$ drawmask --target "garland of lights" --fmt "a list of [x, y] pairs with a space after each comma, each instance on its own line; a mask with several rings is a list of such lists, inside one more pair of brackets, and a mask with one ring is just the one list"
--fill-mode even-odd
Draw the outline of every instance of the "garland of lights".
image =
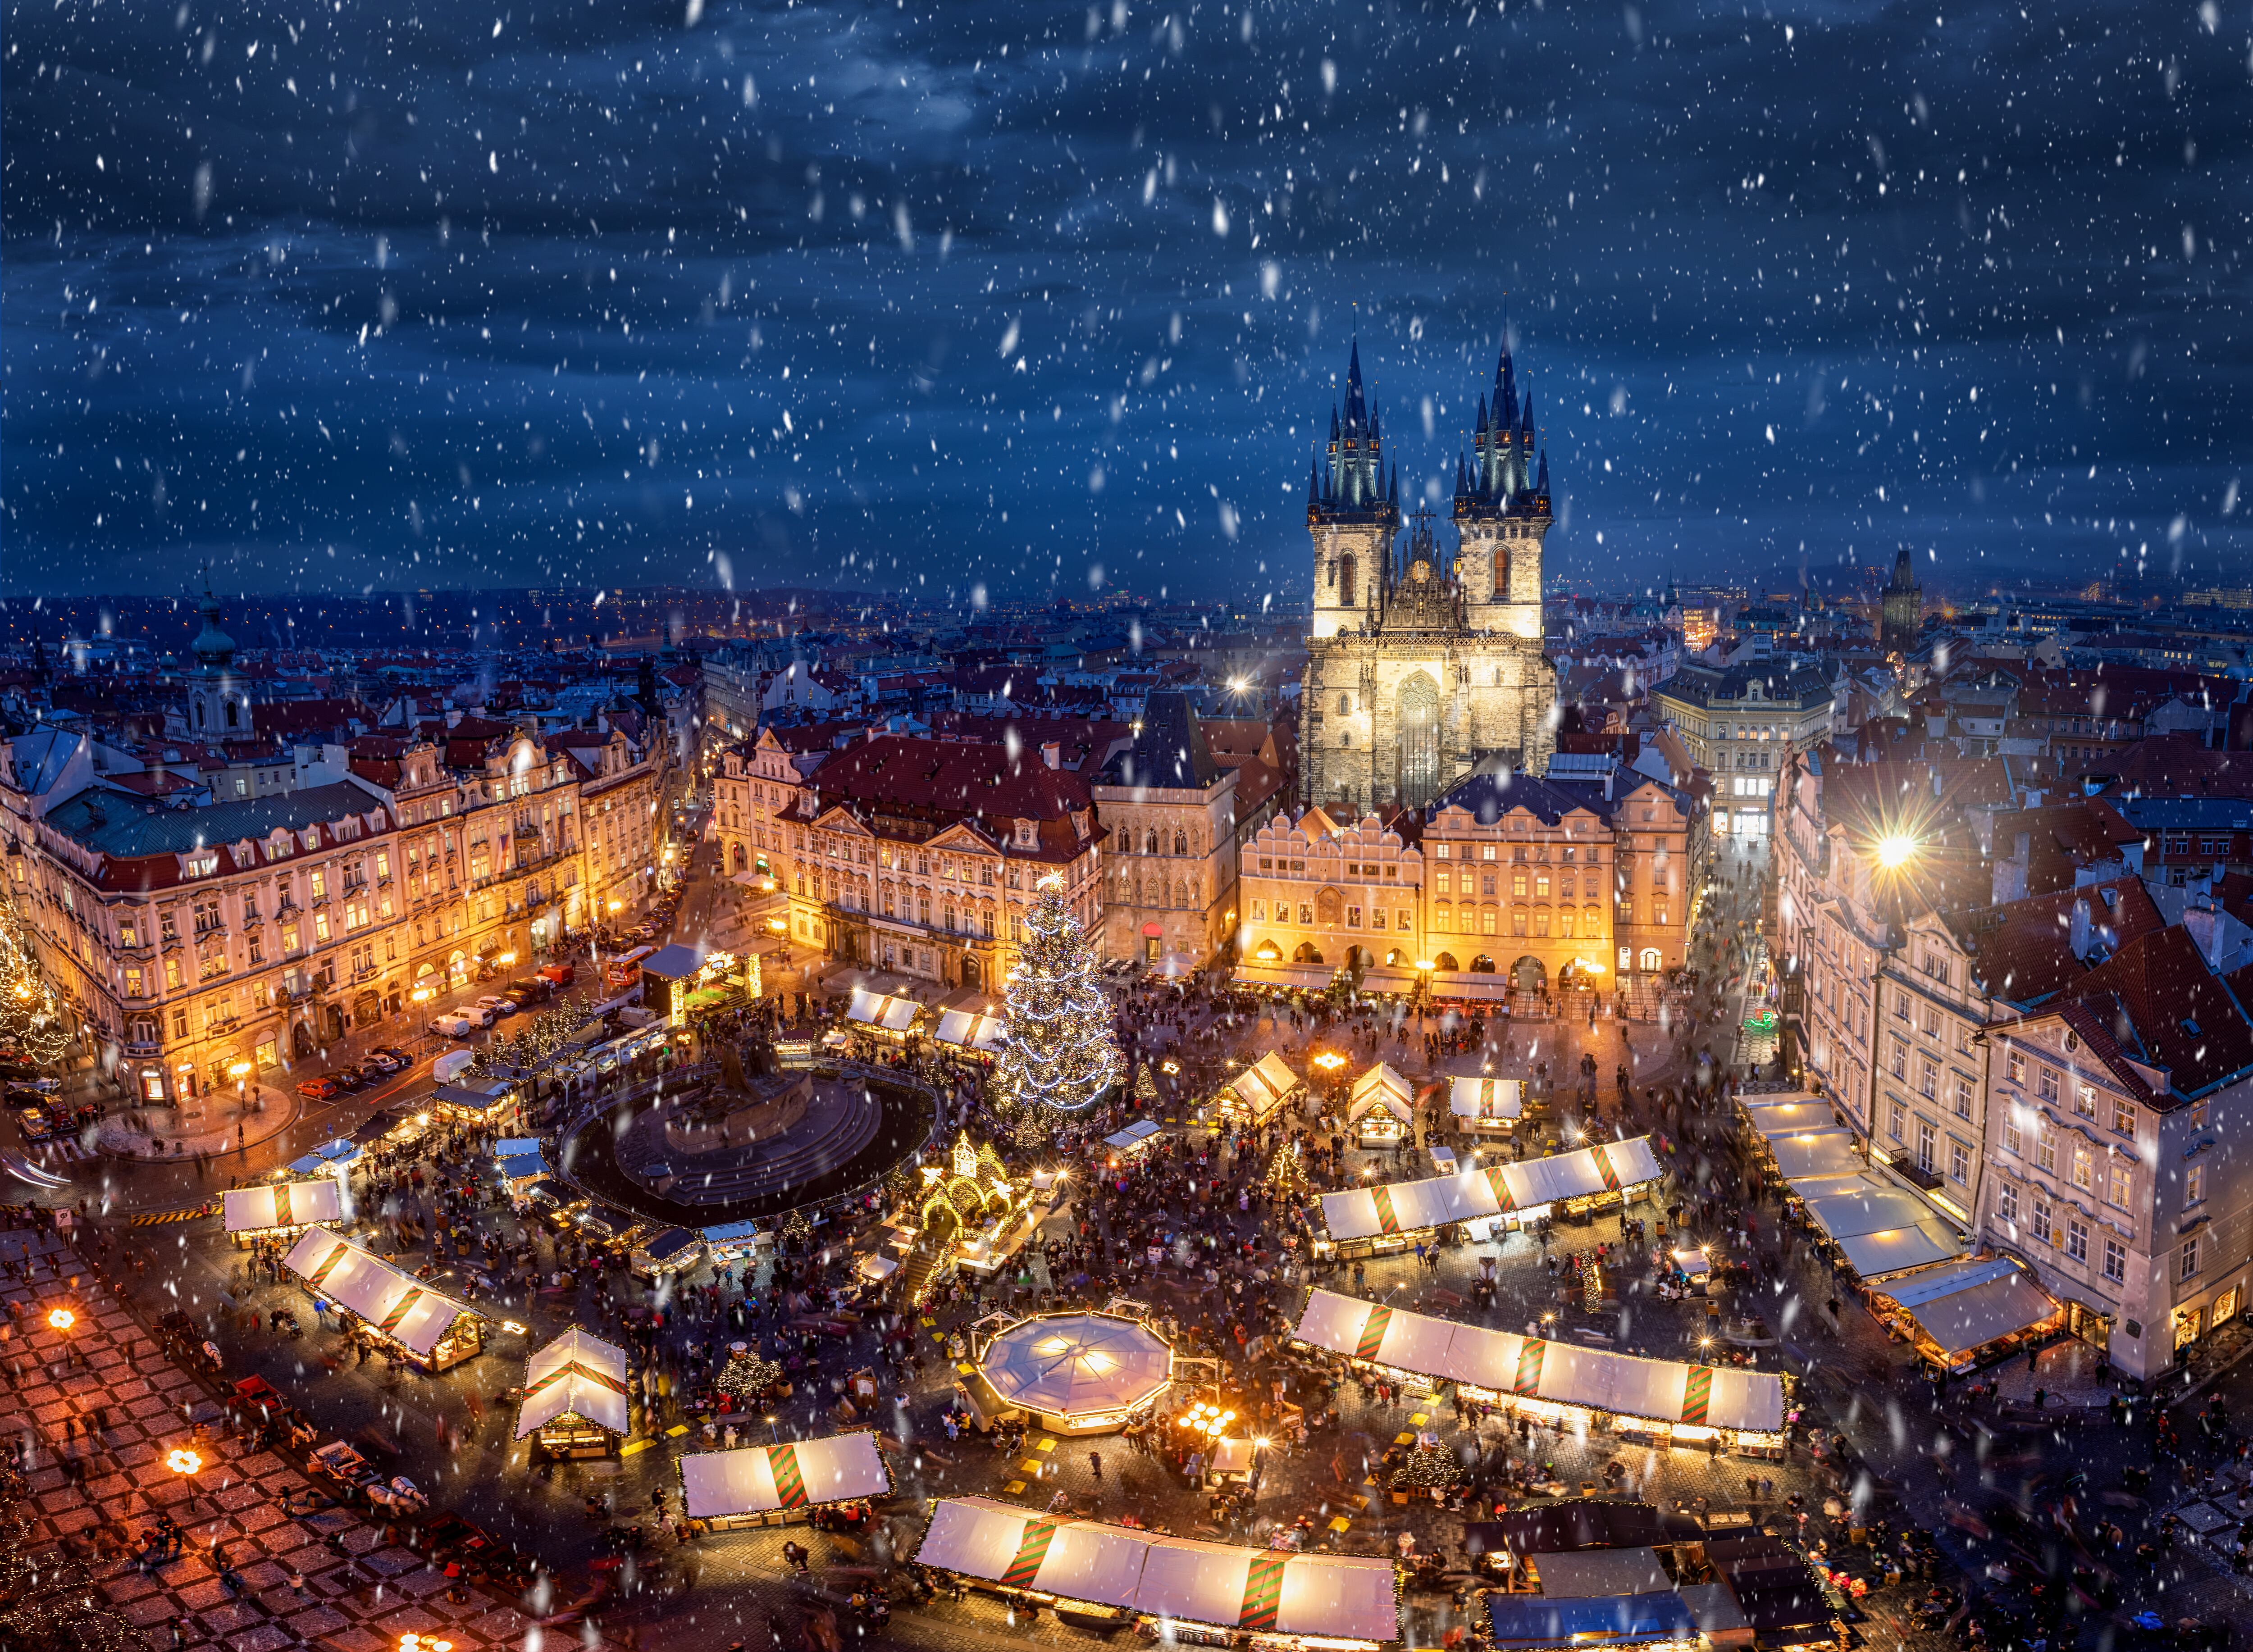
[[1087, 1108], [1113, 1086], [1122, 1064], [1111, 1032], [1111, 1007], [1098, 979], [1096, 955], [1078, 922], [1064, 904], [1062, 877], [1053, 875], [1041, 880], [1035, 903], [1024, 920], [1023, 937], [1007, 989], [1008, 1034], [995, 1074], [999, 1095], [1008, 1104], [1071, 1112]]
[[36, 948], [21, 914], [12, 899], [0, 899], [0, 1042], [18, 1047], [31, 1063], [44, 1067], [59, 1061], [69, 1048], [70, 1033], [61, 1005], [39, 967]]

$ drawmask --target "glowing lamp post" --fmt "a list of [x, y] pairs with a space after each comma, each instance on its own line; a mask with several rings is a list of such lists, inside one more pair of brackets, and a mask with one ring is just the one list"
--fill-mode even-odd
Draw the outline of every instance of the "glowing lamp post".
[[1915, 838], [1903, 833], [1894, 833], [1880, 839], [1877, 847], [1879, 862], [1886, 870], [1898, 870], [1915, 856], [1920, 846]]
[[447, 1640], [426, 1638], [414, 1632], [408, 1632], [401, 1635], [399, 1640], [397, 1652], [453, 1652], [452, 1643]]
[[165, 1460], [168, 1470], [184, 1476], [193, 1476], [204, 1464], [199, 1453], [190, 1449], [179, 1448], [169, 1452]]
[[59, 1333], [67, 1333], [75, 1322], [75, 1314], [68, 1308], [58, 1307], [47, 1314], [47, 1322], [52, 1328]]

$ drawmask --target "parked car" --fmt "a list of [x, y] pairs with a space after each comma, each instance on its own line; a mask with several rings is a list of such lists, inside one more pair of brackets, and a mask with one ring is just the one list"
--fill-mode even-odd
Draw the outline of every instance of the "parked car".
[[428, 1024], [429, 1031], [439, 1035], [454, 1038], [467, 1038], [482, 1027], [490, 1025], [490, 1017], [481, 1017], [459, 1012], [447, 1012], [433, 1018]]
[[478, 1008], [487, 1013], [489, 1025], [491, 1021], [515, 1014], [520, 1007], [515, 1000], [503, 994], [485, 994], [478, 999]]
[[575, 983], [575, 970], [574, 965], [564, 963], [543, 966], [537, 973], [557, 988], [568, 987]]
[[332, 1076], [322, 1076], [302, 1081], [296, 1086], [297, 1093], [307, 1098], [318, 1100], [327, 1100], [343, 1093], [345, 1087]]
[[17, 1108], [39, 1106], [44, 1105], [45, 1098], [40, 1091], [24, 1087], [10, 1085], [0, 1098], [6, 1105]]
[[31, 1087], [37, 1091], [48, 1095], [58, 1093], [61, 1087], [61, 1081], [54, 1077], [42, 1076], [31, 1080]]
[[458, 1049], [443, 1053], [434, 1057], [431, 1065], [431, 1075], [435, 1084], [443, 1086], [456, 1083], [476, 1061], [475, 1052], [466, 1049]]
[[543, 1002], [551, 996], [554, 989], [550, 983], [541, 978], [534, 977], [511, 982], [506, 989], [508, 996], [522, 1008]]
[[44, 1112], [37, 1109], [25, 1109], [19, 1116], [19, 1124], [22, 1133], [26, 1140], [34, 1141], [45, 1140], [54, 1133], [54, 1126]]
[[383, 1048], [377, 1048], [368, 1051], [363, 1063], [364, 1067], [372, 1067], [383, 1075], [394, 1074], [411, 1063], [401, 1053]]

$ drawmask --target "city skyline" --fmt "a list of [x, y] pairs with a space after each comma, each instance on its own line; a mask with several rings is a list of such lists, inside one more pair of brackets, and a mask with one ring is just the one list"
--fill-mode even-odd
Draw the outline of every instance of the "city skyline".
[[1552, 566], [1564, 578], [1739, 574], [1806, 559], [1887, 561], [1905, 543], [1937, 577], [1996, 561], [2096, 576], [2119, 564], [2222, 584], [2242, 559], [2240, 391], [2201, 333], [2243, 254], [2223, 184], [2248, 125], [2240, 24], [2092, 5], [2037, 27], [2009, 9], [1791, 20], [1478, 7], [1441, 17], [1229, 8], [1225, 16], [792, 12], [790, 27], [725, 6], [596, 24], [566, 14], [400, 31], [354, 10], [302, 24], [27, 11], [0, 74], [10, 150], [7, 592], [159, 589], [206, 555], [233, 591], [639, 584], [850, 585], [964, 604], [1129, 583], [1140, 593], [1303, 603], [1303, 474], [1357, 339], [1410, 498], [1438, 502], [1506, 335], [1539, 411], [1557, 480]]

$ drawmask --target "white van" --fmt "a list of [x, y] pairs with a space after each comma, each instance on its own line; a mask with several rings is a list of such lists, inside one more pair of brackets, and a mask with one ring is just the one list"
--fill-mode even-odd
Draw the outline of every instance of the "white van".
[[443, 1086], [455, 1084], [475, 1061], [475, 1052], [468, 1049], [457, 1049], [446, 1052], [434, 1058], [431, 1070], [435, 1084]]
[[466, 1038], [485, 1025], [476, 1016], [454, 1012], [438, 1014], [429, 1022], [429, 1030], [440, 1035], [456, 1038]]

